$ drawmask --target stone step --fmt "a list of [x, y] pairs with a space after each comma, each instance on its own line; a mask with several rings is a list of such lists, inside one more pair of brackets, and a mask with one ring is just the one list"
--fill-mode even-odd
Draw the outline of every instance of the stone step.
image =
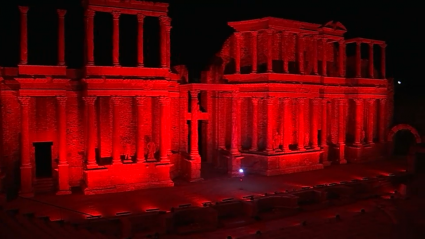
[[34, 189], [36, 193], [41, 193], [54, 192], [55, 190], [55, 183], [53, 178], [45, 178], [41, 179], [36, 179], [34, 186]]

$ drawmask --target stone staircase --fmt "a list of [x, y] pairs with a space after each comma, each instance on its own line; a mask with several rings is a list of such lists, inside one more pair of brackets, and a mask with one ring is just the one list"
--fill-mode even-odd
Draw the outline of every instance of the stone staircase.
[[49, 218], [38, 218], [33, 215], [35, 214], [19, 214], [19, 210], [12, 210], [6, 211], [0, 210], [0, 238], [5, 239], [28, 239], [35, 238], [39, 239], [50, 238], [73, 239], [73, 238], [86, 239], [112, 239], [113, 237], [102, 234], [98, 232], [91, 231], [63, 222], [52, 222], [47, 219]]
[[55, 190], [55, 182], [53, 178], [39, 178], [35, 180], [34, 189], [36, 194], [37, 193], [45, 193], [54, 192]]

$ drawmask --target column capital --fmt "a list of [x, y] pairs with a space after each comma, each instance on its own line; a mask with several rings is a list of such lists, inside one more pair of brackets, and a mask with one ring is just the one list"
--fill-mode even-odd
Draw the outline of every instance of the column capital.
[[338, 105], [345, 105], [346, 103], [346, 99], [338, 99]]
[[314, 106], [318, 106], [320, 104], [321, 100], [320, 98], [314, 98], [313, 97], [312, 102]]
[[63, 96], [57, 96], [56, 98], [59, 105], [62, 106], [66, 106], [67, 97]]
[[322, 98], [321, 103], [322, 101], [322, 105], [324, 105], [328, 104], [329, 100], [330, 99], [324, 98]]
[[365, 101], [363, 99], [355, 98], [357, 99], [353, 99], [356, 105], [360, 105]]
[[345, 45], [345, 39], [340, 39], [338, 42], [338, 44], [343, 45]]
[[118, 20], [121, 14], [121, 12], [119, 11], [114, 11], [112, 12], [113, 20]]
[[83, 99], [87, 105], [94, 105], [95, 102], [97, 97], [95, 96], [85, 96], [87, 97], [83, 97]]
[[190, 90], [190, 94], [192, 98], [192, 99], [196, 98], [196, 100], [200, 92], [200, 90], [198, 89], [194, 89], [196, 90]]
[[383, 104], [387, 102], [387, 98], [382, 98], [378, 100], [381, 102], [379, 103]]
[[287, 31], [281, 31], [281, 35], [283, 35], [285, 37], [289, 35], [289, 32]]
[[122, 97], [118, 96], [112, 96], [110, 99], [114, 106], [119, 106], [122, 100]]
[[359, 46], [363, 43], [362, 42], [358, 40], [354, 42], [357, 44], [355, 45]]
[[24, 106], [28, 106], [30, 102], [31, 97], [24, 96], [20, 96], [19, 98], [18, 96], [18, 99], [21, 105]]
[[137, 14], [137, 19], [139, 23], [143, 23], [144, 22], [144, 18], [146, 17], [144, 14], [140, 13]]
[[170, 18], [167, 16], [163, 16], [165, 15], [159, 17], [159, 19], [160, 23], [164, 25], [170, 25], [171, 23], [171, 18]]
[[231, 97], [234, 98], [239, 97], [239, 91], [237, 90], [231, 92]]
[[59, 18], [64, 18], [67, 11], [68, 10], [62, 9], [57, 9], [57, 11]]
[[21, 14], [27, 14], [27, 13], [29, 9], [29, 7], [27, 6], [18, 6], [19, 10], [20, 10]]
[[170, 102], [170, 98], [167, 96], [159, 96], [158, 98], [161, 105], [163, 105]]
[[274, 32], [274, 30], [272, 29], [267, 29], [266, 32], [268, 35], [272, 35]]
[[143, 106], [144, 103], [146, 98], [145, 96], [137, 96], [136, 99], [137, 106]]
[[251, 100], [254, 105], [257, 105], [259, 101], [259, 98], [255, 97], [252, 97]]
[[385, 49], [387, 45], [388, 44], [383, 43], [381, 44], [379, 44], [381, 48]]
[[258, 35], [258, 31], [250, 31], [251, 35], [253, 36], [257, 36]]
[[297, 98], [297, 101], [300, 103], [304, 104], [306, 99], [307, 98], [302, 97], [301, 98]]
[[282, 97], [282, 102], [285, 103], [289, 103], [291, 100], [291, 98], [287, 97], [283, 98]]
[[272, 96], [268, 96], [266, 99], [267, 104], [269, 105], [273, 105], [274, 102], [272, 101], [274, 101], [276, 97]]
[[369, 43], [368, 44], [372, 49], [375, 44], [374, 42], [371, 42]]
[[91, 9], [86, 9], [85, 14], [85, 16], [89, 18], [93, 18], [95, 15], [95, 11]]
[[367, 99], [367, 101], [369, 104], [373, 104], [376, 100], [377, 99]]
[[242, 36], [243, 32], [235, 32], [234, 34], [236, 38], [240, 39]]

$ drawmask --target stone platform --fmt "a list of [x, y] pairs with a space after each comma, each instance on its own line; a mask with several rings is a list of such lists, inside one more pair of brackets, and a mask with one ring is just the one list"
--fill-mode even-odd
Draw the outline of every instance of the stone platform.
[[173, 182], [170, 178], [170, 168], [173, 164], [143, 163], [133, 163], [129, 164], [115, 164], [93, 169], [84, 170], [84, 179], [86, 184], [84, 188], [84, 194], [89, 195], [120, 192], [131, 191], [149, 188], [170, 187], [174, 186]]
[[316, 170], [325, 168], [320, 162], [320, 156], [323, 151], [321, 150], [309, 150], [301, 152], [299, 151], [289, 153], [277, 152], [273, 154], [268, 154], [254, 153], [246, 152], [242, 154], [243, 160], [242, 158], [241, 166], [245, 172], [250, 173], [258, 174], [268, 176], [272, 176], [300, 172]]

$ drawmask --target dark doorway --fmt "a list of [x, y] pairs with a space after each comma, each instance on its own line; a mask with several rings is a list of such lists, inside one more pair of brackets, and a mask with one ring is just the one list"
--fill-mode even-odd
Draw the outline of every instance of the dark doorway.
[[48, 178], [52, 177], [52, 155], [51, 148], [53, 143], [51, 142], [36, 142], [38, 143], [33, 143], [33, 144], [35, 148], [35, 157], [36, 173], [36, 177], [39, 178]]
[[414, 135], [409, 131], [407, 130], [399, 130], [394, 136], [394, 155], [399, 156], [405, 156], [408, 154], [410, 147], [416, 143]]

